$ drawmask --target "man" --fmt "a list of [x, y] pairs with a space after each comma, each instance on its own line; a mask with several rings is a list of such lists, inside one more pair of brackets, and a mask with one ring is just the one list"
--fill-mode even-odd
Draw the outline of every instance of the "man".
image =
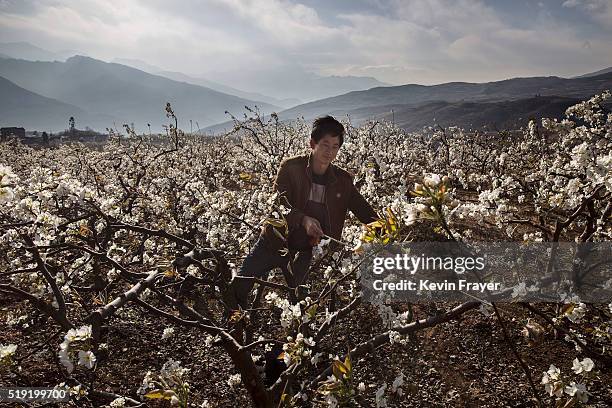
[[314, 120], [310, 143], [311, 151], [309, 155], [298, 156], [284, 160], [281, 164], [274, 185], [281, 203], [291, 211], [285, 216], [289, 232], [284, 237], [277, 227], [267, 224], [250, 254], [246, 257], [237, 277], [233, 279], [232, 284], [237, 303], [244, 309], [248, 308], [247, 303], [248, 296], [253, 286], [252, 280], [240, 279], [241, 276], [263, 278], [267, 272], [279, 266], [284, 272], [289, 287], [296, 288], [306, 281], [312, 254], [312, 249], [324, 235], [340, 240], [348, 209], [354, 213], [361, 222], [370, 223], [379, 217], [353, 184], [353, 177], [346, 171], [332, 164], [344, 140], [345, 129], [342, 124], [329, 115]]

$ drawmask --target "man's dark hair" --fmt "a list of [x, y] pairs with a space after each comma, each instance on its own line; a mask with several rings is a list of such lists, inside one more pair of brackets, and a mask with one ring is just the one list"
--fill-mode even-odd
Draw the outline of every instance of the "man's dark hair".
[[327, 115], [316, 119], [313, 124], [313, 128], [311, 133], [311, 137], [317, 143], [326, 135], [330, 135], [333, 137], [339, 136], [340, 146], [342, 146], [344, 138], [345, 128], [341, 123], [331, 116]]

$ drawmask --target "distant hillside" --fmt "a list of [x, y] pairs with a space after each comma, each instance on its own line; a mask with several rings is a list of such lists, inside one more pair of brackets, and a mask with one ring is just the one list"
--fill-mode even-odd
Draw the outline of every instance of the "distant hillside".
[[257, 93], [270, 96], [279, 99], [298, 99], [304, 101], [312, 101], [343, 94], [352, 91], [369, 89], [389, 85], [371, 77], [345, 76], [325, 76], [306, 71], [298, 66], [283, 66], [276, 68], [271, 68], [263, 70], [252, 70], [248, 68], [241, 67], [233, 69], [227, 69], [220, 73], [210, 73], [206, 75], [207, 79], [220, 83], [229, 84], [233, 87], [244, 91]]
[[56, 61], [54, 60], [62, 61], [71, 56], [77, 54], [77, 52], [68, 50], [57, 52], [50, 51], [36, 46], [27, 42], [12, 42], [8, 43], [0, 43], [0, 55], [4, 58], [8, 58], [23, 59], [33, 61]]
[[610, 68], [606, 68], [593, 72], [584, 74], [579, 76], [573, 77], [574, 78], [585, 78], [590, 77], [597, 76], [609, 73], [612, 73], [612, 67], [608, 67]]
[[342, 115], [358, 109], [377, 111], [376, 107], [395, 105], [403, 105], [417, 107], [426, 103], [435, 101], [456, 102], [491, 102], [524, 99], [536, 96], [559, 96], [580, 99], [589, 97], [606, 89], [612, 89], [612, 73], [602, 75], [584, 78], [568, 79], [556, 77], [517, 78], [500, 81], [484, 83], [473, 83], [455, 82], [429, 86], [411, 84], [400, 86], [376, 88], [364, 91], [358, 91], [297, 106], [279, 113], [279, 117], [283, 120], [290, 120], [303, 116], [308, 120], [331, 112]]
[[296, 66], [262, 70], [252, 70], [248, 67], [241, 67], [237, 70], [226, 70], [208, 75], [190, 75], [180, 72], [166, 70], [138, 59], [124, 58], [114, 58], [112, 62], [126, 65], [156, 75], [160, 75], [174, 80], [202, 86], [224, 93], [251, 100], [261, 101], [284, 108], [295, 106], [301, 103], [338, 95], [357, 90], [362, 90], [389, 85], [371, 77], [345, 76], [324, 76], [305, 71], [300, 67]]
[[59, 59], [55, 53], [54, 53], [25, 42], [14, 42], [10, 43], [0, 43], [0, 53], [1, 53], [11, 58], [23, 59], [35, 61], [37, 60], [46, 61], [51, 61]]
[[[118, 64], [105, 62], [82, 56], [74, 56], [63, 62], [35, 62], [12, 59], [0, 59], [0, 75], [20, 86], [33, 92], [71, 104], [90, 112], [115, 117], [119, 127], [123, 123], [134, 123], [137, 131], [145, 130], [149, 122], [154, 131], [162, 131], [162, 126], [166, 121], [164, 109], [167, 101], [171, 103], [180, 121], [179, 125], [185, 129], [190, 129], [190, 118], [195, 129], [197, 123], [202, 127], [227, 119], [226, 110], [238, 115], [244, 111], [244, 106], [258, 105], [264, 112], [277, 111], [277, 107], [261, 102], [247, 100], [199, 86], [172, 80]], [[82, 121], [77, 122], [97, 128]]]
[[0, 126], [5, 127], [23, 127], [27, 130], [58, 131], [68, 128], [68, 119], [73, 115], [77, 120], [77, 125], [81, 126], [81, 120], [99, 124], [108, 123], [112, 126], [113, 117], [95, 117], [75, 106], [53, 99], [42, 96], [20, 87], [5, 78], [0, 77], [0, 120]]
[[151, 74], [155, 74], [163, 69], [159, 67], [138, 59], [126, 58], [115, 58], [110, 62], [128, 66]]
[[[425, 126], [434, 126], [438, 125], [443, 127], [456, 126], [465, 129], [478, 129], [487, 128], [493, 130], [516, 129], [527, 125], [529, 119], [539, 119], [545, 117], [562, 119], [566, 109], [582, 100], [580, 99], [552, 96], [521, 99], [512, 101], [488, 102], [447, 102], [443, 101], [427, 102], [418, 106], [408, 105], [387, 105], [354, 109], [346, 112], [332, 110], [327, 113], [341, 120], [348, 114], [355, 126], [370, 120], [380, 120], [393, 121], [401, 128], [410, 132], [422, 130]], [[233, 127], [230, 121], [203, 129], [207, 134], [221, 133], [229, 130]]]
[[398, 126], [408, 131], [418, 131], [427, 126], [439, 125], [443, 127], [456, 126], [465, 129], [479, 129], [486, 128], [494, 130], [515, 129], [527, 125], [529, 119], [539, 119], [545, 117], [561, 119], [567, 108], [582, 100], [578, 99], [550, 96], [511, 101], [493, 102], [461, 102], [457, 103], [441, 102], [430, 102], [417, 107], [402, 105], [394, 105], [381, 107], [357, 109], [349, 112], [352, 121], [357, 124], [370, 119], [382, 119], [390, 121], [394, 120]]
[[165, 70], [138, 59], [120, 58], [114, 58], [112, 62], [129, 66], [151, 74], [162, 76], [180, 82], [184, 82], [209, 88], [217, 91], [249, 100], [260, 101], [286, 109], [287, 108], [298, 105], [303, 102], [298, 99], [279, 99], [253, 92], [247, 92], [204, 78], [191, 76], [180, 72]]
[[294, 98], [284, 99], [279, 99], [257, 93], [247, 92], [216, 82], [208, 80], [204, 78], [195, 78], [179, 72], [167, 71], [159, 71], [154, 74], [162, 76], [178, 81], [185, 82], [201, 86], [207, 87], [214, 90], [247, 99], [261, 101], [283, 108], [288, 108], [303, 103], [298, 99]]

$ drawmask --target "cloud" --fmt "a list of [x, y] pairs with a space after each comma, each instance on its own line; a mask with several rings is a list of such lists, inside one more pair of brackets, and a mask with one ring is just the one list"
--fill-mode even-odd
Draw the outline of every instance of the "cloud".
[[163, 67], [197, 66], [202, 64], [206, 59], [215, 58], [220, 63], [229, 63], [238, 53], [248, 56], [251, 49], [250, 44], [223, 27], [204, 25], [148, 7], [146, 2], [111, 0], [61, 0], [31, 8], [29, 13], [3, 12], [0, 16], [1, 33], [8, 32], [3, 37], [23, 38], [50, 48], [74, 48], [83, 50], [95, 57], [110, 60], [116, 57], [134, 57], [150, 61]]
[[583, 11], [590, 15], [593, 20], [608, 28], [612, 28], [612, 2], [609, 0], [567, 0], [562, 3], [563, 8], [575, 8]]
[[544, 75], [571, 75], [588, 70], [594, 66], [611, 65], [612, 46], [601, 40], [590, 39], [591, 49], [583, 47], [585, 41], [574, 28], [553, 19], [547, 11], [532, 24], [524, 27], [514, 27], [495, 9], [483, 2], [466, 0], [451, 3], [438, 0], [424, 1], [399, 1], [394, 3], [394, 10], [391, 17], [348, 14], [343, 16], [349, 23], [345, 29], [346, 36], [352, 40], [352, 56], [346, 59], [351, 62], [343, 68], [346, 73], [375, 75], [389, 82], [402, 83], [410, 82], [427, 83], [437, 83], [447, 81], [485, 81], [517, 76]]

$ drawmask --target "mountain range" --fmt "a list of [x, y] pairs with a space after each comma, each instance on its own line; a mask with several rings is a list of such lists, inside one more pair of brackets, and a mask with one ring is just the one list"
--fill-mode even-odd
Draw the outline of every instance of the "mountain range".
[[[200, 126], [204, 127], [227, 119], [226, 111], [238, 114], [244, 111], [244, 106], [258, 106], [263, 113], [279, 110], [276, 106], [262, 102], [249, 100], [226, 94], [207, 88], [154, 75], [123, 65], [105, 62], [82, 56], [74, 56], [63, 62], [56, 61], [52, 62], [32, 61], [13, 59], [0, 59], [0, 76], [20, 87], [43, 97], [55, 99], [69, 105], [73, 105], [87, 113], [85, 121], [74, 114], [78, 124], [96, 129], [100, 129], [134, 123], [137, 130], [144, 131], [150, 123], [153, 131], [162, 131], [161, 124], [165, 122], [165, 110], [166, 102], [170, 102], [180, 120], [180, 126], [187, 128]], [[4, 102], [0, 102], [0, 110], [4, 110]]]
[[280, 99], [254, 92], [247, 92], [203, 78], [190, 76], [179, 72], [169, 71], [160, 71], [155, 74], [174, 80], [198, 85], [212, 89], [217, 91], [247, 99], [261, 101], [283, 108], [288, 108], [302, 103], [301, 99], [294, 98]]
[[286, 108], [300, 104], [303, 102], [297, 98], [281, 99], [275, 98], [255, 92], [246, 92], [205, 78], [192, 76], [179, 72], [166, 70], [137, 59], [116, 58], [111, 61], [117, 63], [135, 68], [151, 74], [157, 75], [181, 82], [184, 82], [209, 88], [221, 92], [247, 99], [265, 102], [282, 108]]
[[443, 101], [426, 103], [415, 107], [411, 107], [404, 105], [396, 105], [362, 108], [351, 111], [350, 116], [352, 121], [359, 123], [372, 118], [379, 120], [393, 121], [398, 127], [408, 131], [416, 132], [428, 126], [440, 126], [444, 128], [454, 126], [465, 129], [485, 129], [492, 130], [515, 129], [525, 126], [529, 119], [538, 120], [543, 117], [554, 118], [561, 118], [567, 108], [581, 101], [580, 99], [552, 96], [541, 96], [510, 101], [490, 102], [447, 102]]
[[[305, 71], [300, 67], [282, 67], [266, 71], [246, 70], [241, 67], [240, 70], [209, 73], [216, 79], [204, 78], [200, 75], [190, 75], [180, 72], [166, 70], [137, 59], [116, 58], [112, 61], [130, 66], [152, 74], [159, 75], [175, 80], [203, 86], [222, 92], [248, 99], [258, 100], [286, 108], [308, 102], [357, 90], [364, 90], [376, 87], [390, 85], [371, 77], [353, 76], [324, 76]], [[232, 82], [233, 86], [225, 85]]]
[[69, 57], [80, 53], [73, 50], [65, 50], [57, 52], [50, 51], [36, 46], [27, 42], [10, 42], [8, 43], [0, 43], [0, 57], [5, 58], [12, 58], [29, 60], [34, 61], [63, 61]]
[[608, 67], [610, 68], [605, 68], [597, 71], [585, 74], [578, 76], [572, 77], [575, 78], [583, 78], [597, 76], [608, 73], [612, 72], [612, 67]]
[[[150, 129], [158, 133], [165, 122], [165, 104], [170, 101], [179, 119], [179, 126], [185, 129], [201, 130], [205, 133], [224, 131], [231, 128], [226, 111], [239, 117], [249, 107], [257, 106], [263, 115], [276, 111], [282, 121], [290, 121], [302, 116], [306, 121], [327, 113], [341, 118], [348, 114], [355, 125], [371, 119], [388, 119], [408, 130], [418, 130], [427, 125], [503, 128], [522, 126], [531, 117], [560, 117], [568, 106], [612, 87], [612, 67], [571, 78], [549, 77], [515, 78], [484, 83], [453, 82], [429, 86], [414, 84], [395, 86], [377, 86], [363, 90], [369, 79], [362, 77], [323, 77], [312, 74], [310, 86], [316, 88], [312, 83], [331, 81], [327, 93], [345, 86], [355, 90], [282, 109], [297, 102], [297, 98], [282, 99], [255, 92], [249, 92], [205, 78], [165, 70], [138, 60], [116, 59], [113, 64], [83, 56], [74, 56], [62, 61], [35, 61], [13, 58], [17, 52], [24, 57], [49, 58], [60, 55], [24, 43], [0, 43], [0, 126], [21, 126], [31, 129], [56, 131], [66, 129], [69, 116], [74, 116], [78, 127], [89, 127], [99, 130], [133, 123], [138, 132]], [[304, 78], [304, 72], [295, 72], [296, 76]], [[289, 78], [278, 77], [279, 83]]]
[[[484, 126], [501, 128], [524, 125], [529, 118], [538, 118], [544, 116], [560, 118], [567, 107], [612, 87], [612, 72], [579, 78], [541, 77], [517, 78], [485, 83], [454, 82], [428, 86], [412, 84], [392, 87], [379, 87], [363, 91], [357, 91], [296, 106], [278, 113], [279, 118], [283, 121], [290, 121], [302, 117], [308, 121], [322, 115], [330, 115], [341, 118], [349, 115], [353, 124], [360, 124], [367, 120], [378, 119], [394, 120], [396, 124], [407, 130], [420, 130], [423, 126], [437, 124], [442, 126], [457, 125], [467, 128], [476, 128]], [[204, 129], [204, 133], [215, 133], [232, 128], [232, 122], [225, 122]]]
[[[99, 130], [133, 123], [137, 130], [143, 131], [150, 124], [153, 131], [163, 131], [165, 103], [171, 102], [184, 128], [195, 129], [205, 127], [228, 119], [226, 111], [240, 117], [247, 107], [256, 107], [264, 114], [285, 109], [299, 104], [304, 100], [336, 95], [353, 89], [363, 89], [386, 84], [367, 77], [326, 77], [295, 70], [279, 74], [277, 79], [285, 78], [286, 88], [281, 91], [292, 95], [283, 99], [257, 92], [257, 85], [254, 91], [247, 91], [199, 76], [166, 70], [136, 59], [114, 59], [115, 63], [109, 63], [85, 56], [77, 55], [67, 58], [73, 51], [49, 51], [26, 42], [0, 43], [0, 77], [13, 83], [17, 88], [11, 87], [3, 80], [2, 87], [27, 90], [29, 99], [34, 94], [38, 94], [40, 100], [53, 99], [59, 101], [64, 110], [71, 105], [80, 110], [73, 109], [78, 124]], [[18, 125], [30, 127], [41, 122], [29, 119], [28, 105], [20, 111], [16, 105], [0, 101], [0, 112], [11, 112], [11, 116], [3, 115], [0, 119], [0, 125], [7, 126]], [[48, 130], [61, 130], [55, 126], [68, 120], [58, 116], [58, 110], [49, 110], [57, 115], [52, 118], [47, 116]], [[279, 89], [273, 86], [272, 91]]]
[[207, 74], [207, 79], [226, 84], [231, 83], [232, 87], [251, 92], [256, 92], [279, 99], [297, 98], [304, 102], [309, 102], [342, 94], [352, 91], [366, 90], [376, 87], [384, 87], [389, 85], [372, 77], [354, 76], [323, 76], [312, 72], [308, 72], [298, 65], [285, 66], [263, 70], [246, 70], [241, 67], [221, 72], [212, 72]]
[[54, 130], [60, 130], [68, 127], [68, 119], [73, 116], [87, 122], [102, 122], [106, 121], [112, 124], [112, 118], [102, 116], [98, 118], [92, 117], [87, 113], [78, 107], [62, 102], [58, 100], [42, 96], [20, 87], [4, 78], [0, 77], [0, 93], [2, 97], [0, 101], [0, 118], [3, 118], [2, 125], [5, 126], [13, 124], [18, 125], [27, 129]]
[[406, 107], [415, 107], [421, 104], [437, 101], [456, 102], [492, 102], [530, 98], [536, 95], [545, 96], [560, 96], [578, 98], [585, 98], [603, 90], [612, 88], [612, 73], [603, 75], [581, 78], [568, 79], [556, 77], [540, 77], [516, 78], [493, 82], [481, 83], [454, 82], [428, 86], [412, 84], [392, 87], [381, 87], [363, 91], [357, 91], [297, 106], [278, 113], [282, 120], [303, 116], [308, 119], [327, 113], [339, 115], [349, 114], [355, 110], [370, 107], [392, 105], [400, 105]]

